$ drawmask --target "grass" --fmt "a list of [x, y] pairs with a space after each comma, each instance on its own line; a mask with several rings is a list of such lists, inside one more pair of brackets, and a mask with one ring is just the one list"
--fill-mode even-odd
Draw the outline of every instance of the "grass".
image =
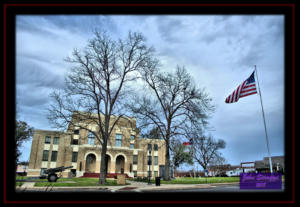
[[[23, 180], [27, 179], [27, 176], [21, 176], [17, 175], [16, 178], [16, 180]], [[25, 182], [16, 182], [16, 187], [21, 187], [24, 183]]]
[[[53, 183], [45, 182], [36, 182], [34, 186], [49, 186], [49, 185], [57, 187], [75, 187], [92, 186], [114, 186], [119, 185], [116, 180], [111, 180], [107, 179], [107, 184], [103, 184], [103, 185], [98, 184], [99, 178], [61, 178], [56, 181], [58, 182], [51, 182]], [[125, 185], [130, 185], [128, 184], [127, 184]], [[45, 181], [47, 181], [46, 179]]]

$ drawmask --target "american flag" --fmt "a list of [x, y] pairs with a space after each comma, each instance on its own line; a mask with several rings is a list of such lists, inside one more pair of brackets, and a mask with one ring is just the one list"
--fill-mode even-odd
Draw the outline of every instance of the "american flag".
[[189, 142], [183, 142], [183, 145], [187, 146], [192, 145], [193, 145], [193, 140], [191, 139], [190, 138]]
[[255, 81], [254, 74], [255, 70], [247, 80], [246, 80], [240, 85], [238, 87], [233, 93], [226, 98], [225, 102], [228, 103], [233, 103], [238, 101], [240, 97], [241, 98], [250, 95], [255, 94], [257, 93]]

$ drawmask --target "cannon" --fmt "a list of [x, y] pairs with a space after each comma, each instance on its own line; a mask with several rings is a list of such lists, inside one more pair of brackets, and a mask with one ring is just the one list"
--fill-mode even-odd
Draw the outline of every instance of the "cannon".
[[60, 179], [61, 175], [58, 177], [58, 175], [56, 173], [60, 172], [60, 174], [65, 170], [69, 168], [71, 168], [74, 166], [70, 166], [66, 167], [62, 166], [61, 167], [53, 168], [46, 169], [43, 173], [45, 175], [43, 175], [39, 178], [47, 178], [49, 182], [56, 182], [59, 177]]

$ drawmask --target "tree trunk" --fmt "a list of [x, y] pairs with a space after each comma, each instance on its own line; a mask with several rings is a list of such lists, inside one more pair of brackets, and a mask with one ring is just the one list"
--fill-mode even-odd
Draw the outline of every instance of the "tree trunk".
[[176, 167], [174, 165], [174, 178], [177, 177], [176, 174]]
[[169, 144], [170, 143], [166, 142], [166, 147], [165, 162], [165, 169], [164, 180], [170, 180], [170, 159], [169, 148]]
[[[106, 184], [106, 172], [107, 174], [106, 167], [106, 154], [107, 146], [106, 148], [107, 141], [104, 141], [104, 143], [102, 145], [101, 157], [100, 164], [100, 171], [99, 184]], [[106, 138], [105, 140], [107, 140]]]

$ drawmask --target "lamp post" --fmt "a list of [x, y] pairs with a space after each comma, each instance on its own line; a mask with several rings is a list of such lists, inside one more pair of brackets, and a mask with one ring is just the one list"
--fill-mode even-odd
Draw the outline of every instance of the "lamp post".
[[150, 182], [151, 176], [151, 169], [150, 171], [151, 163], [151, 150], [149, 150], [148, 163], [149, 167], [148, 178], [148, 185], [151, 185], [151, 180]]

